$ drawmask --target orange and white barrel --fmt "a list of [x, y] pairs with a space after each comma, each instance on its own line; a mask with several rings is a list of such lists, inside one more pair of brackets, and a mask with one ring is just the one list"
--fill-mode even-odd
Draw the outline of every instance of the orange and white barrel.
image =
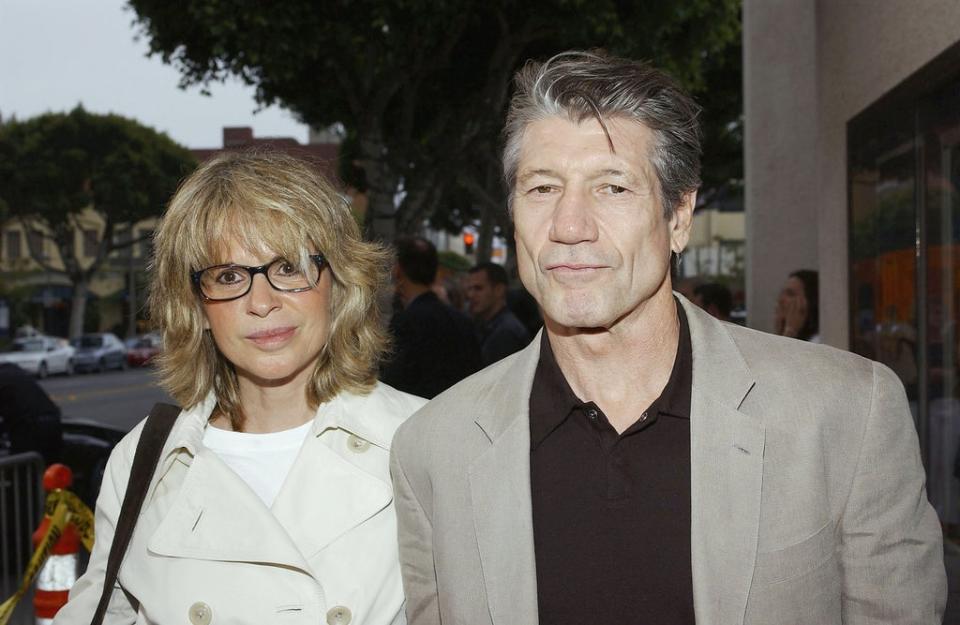
[[[60, 537], [54, 545], [37, 576], [34, 597], [34, 608], [37, 625], [49, 625], [60, 608], [67, 603], [69, 591], [77, 580], [79, 563], [80, 536], [73, 524], [68, 523], [63, 527]], [[72, 483], [72, 472], [66, 465], [54, 464], [48, 467], [43, 476], [43, 487], [48, 492], [69, 488]], [[49, 509], [33, 537], [34, 546], [38, 545], [47, 532], [51, 521]]]

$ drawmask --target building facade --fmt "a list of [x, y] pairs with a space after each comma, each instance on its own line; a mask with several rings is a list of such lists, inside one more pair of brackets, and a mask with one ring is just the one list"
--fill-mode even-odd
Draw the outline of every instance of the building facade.
[[960, 442], [960, 241], [960, 4], [952, 0], [893, 1], [853, 0], [744, 0], [744, 64], [747, 306], [749, 326], [771, 331], [776, 297], [790, 271], [806, 268], [820, 271], [820, 331], [824, 342], [884, 362], [899, 375], [907, 391], [927, 469], [929, 497], [946, 524], [960, 524], [960, 465], [957, 461]]

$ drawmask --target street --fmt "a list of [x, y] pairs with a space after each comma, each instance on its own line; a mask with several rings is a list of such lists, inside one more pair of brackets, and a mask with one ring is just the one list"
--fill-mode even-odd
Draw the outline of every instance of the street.
[[57, 376], [40, 381], [41, 386], [61, 409], [64, 421], [87, 420], [120, 428], [126, 432], [144, 418], [154, 403], [159, 402], [175, 403], [154, 381], [154, 371], [150, 368], [133, 369], [94, 374], [75, 374], [69, 377]]

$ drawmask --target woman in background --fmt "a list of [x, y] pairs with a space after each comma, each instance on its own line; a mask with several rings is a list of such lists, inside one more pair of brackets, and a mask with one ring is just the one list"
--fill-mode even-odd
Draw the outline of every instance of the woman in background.
[[778, 298], [775, 313], [775, 332], [780, 335], [816, 343], [820, 343], [818, 316], [818, 272], [810, 270], [799, 270], [790, 274]]

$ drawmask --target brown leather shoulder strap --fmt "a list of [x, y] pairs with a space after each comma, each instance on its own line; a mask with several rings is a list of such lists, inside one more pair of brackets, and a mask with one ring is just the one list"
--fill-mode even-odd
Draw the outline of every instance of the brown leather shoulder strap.
[[161, 453], [163, 447], [180, 412], [180, 408], [171, 404], [157, 403], [151, 410], [138, 442], [108, 558], [101, 598], [90, 625], [101, 625], [117, 579], [118, 573]]

